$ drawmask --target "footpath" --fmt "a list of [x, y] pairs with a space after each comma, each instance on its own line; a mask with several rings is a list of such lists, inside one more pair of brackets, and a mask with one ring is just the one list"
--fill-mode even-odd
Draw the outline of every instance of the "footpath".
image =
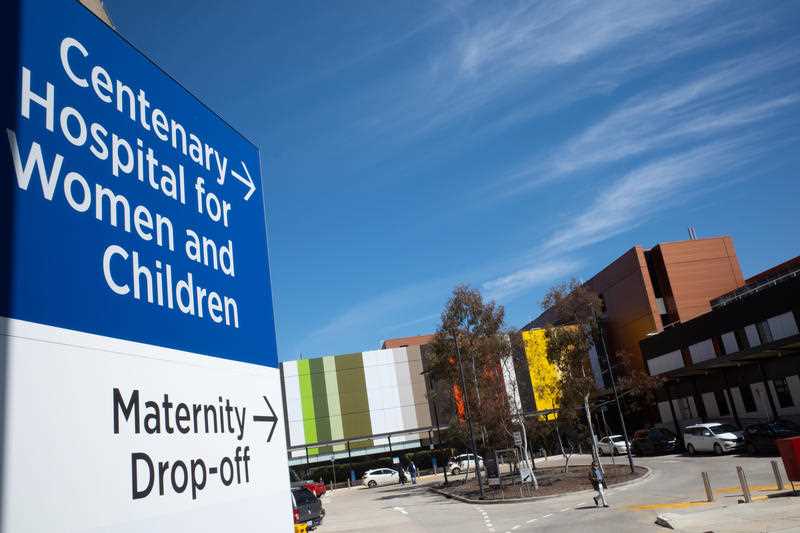
[[737, 503], [703, 510], [689, 509], [684, 511], [659, 514], [657, 523], [666, 528], [688, 533], [753, 532], [800, 532], [800, 496], [794, 496], [789, 492], [779, 495], [775, 495], [749, 504]]

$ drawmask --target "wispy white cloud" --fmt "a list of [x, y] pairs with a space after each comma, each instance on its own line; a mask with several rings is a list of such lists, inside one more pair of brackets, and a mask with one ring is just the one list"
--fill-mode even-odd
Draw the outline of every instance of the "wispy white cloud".
[[563, 227], [555, 231], [541, 246], [543, 252], [557, 254], [571, 252], [583, 247], [603, 241], [651, 220], [656, 214], [675, 205], [675, 201], [685, 194], [689, 188], [702, 185], [706, 180], [732, 175], [740, 168], [756, 160], [767, 148], [766, 143], [756, 136], [728, 141], [714, 142], [686, 151], [651, 161], [636, 168], [613, 182], [599, 194], [589, 206], [578, 213]]
[[796, 43], [790, 43], [778, 48], [774, 48], [733, 60], [723, 61], [705, 68], [701, 74], [678, 83], [671, 82], [669, 87], [649, 89], [619, 104], [608, 114], [563, 144], [554, 148], [548, 157], [537, 156], [490, 185], [498, 197], [507, 197], [586, 170], [597, 171], [600, 166], [625, 160], [633, 157], [684, 147], [691, 142], [704, 142], [735, 131], [739, 128], [774, 117], [785, 109], [800, 104], [797, 82], [788, 82], [765, 91], [759, 80], [764, 76], [800, 66]]
[[[741, 22], [720, 25], [702, 33], [697, 26], [700, 15], [718, 5], [719, 0], [704, 0], [690, 3], [621, 1], [613, 2], [591, 2], [565, 0], [560, 2], [525, 2], [471, 5], [460, 14], [455, 32], [424, 60], [386, 80], [381, 80], [365, 94], [359, 96], [364, 115], [354, 121], [372, 132], [377, 130], [407, 139], [417, 139], [424, 134], [481, 116], [480, 129], [506, 127], [544, 111], [562, 106], [595, 92], [604, 92], [628, 79], [632, 72], [643, 67], [652, 68], [676, 55], [695, 49], [725, 42], [752, 29]], [[446, 35], [454, 29], [441, 23], [436, 29]], [[533, 105], [520, 105], [521, 96], [524, 102], [535, 101]], [[558, 80], [559, 91], [552, 90]]]
[[571, 275], [578, 271], [582, 265], [581, 260], [562, 258], [558, 259], [548, 258], [515, 271], [510, 274], [495, 278], [483, 283], [482, 288], [488, 298], [497, 300], [506, 301], [535, 287], [544, 285]]

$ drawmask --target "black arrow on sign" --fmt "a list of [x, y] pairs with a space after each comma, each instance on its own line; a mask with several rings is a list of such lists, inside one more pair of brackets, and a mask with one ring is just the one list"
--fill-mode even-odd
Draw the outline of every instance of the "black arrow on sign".
[[267, 442], [270, 442], [277, 424], [278, 419], [271, 405], [266, 396], [262, 396], [267, 405], [271, 414], [270, 416], [262, 415], [254, 415], [253, 418], [254, 422], [272, 422], [272, 426], [269, 433], [267, 438]]

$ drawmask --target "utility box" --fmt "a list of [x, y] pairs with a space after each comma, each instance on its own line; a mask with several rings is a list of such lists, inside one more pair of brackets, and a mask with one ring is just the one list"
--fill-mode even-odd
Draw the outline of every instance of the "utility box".
[[779, 450], [787, 476], [790, 481], [800, 481], [800, 437], [793, 437], [789, 438], [776, 440], [776, 444]]

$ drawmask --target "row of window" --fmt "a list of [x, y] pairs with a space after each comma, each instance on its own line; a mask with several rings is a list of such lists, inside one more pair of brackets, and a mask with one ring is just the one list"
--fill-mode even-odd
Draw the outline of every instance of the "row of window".
[[[798, 326], [793, 313], [790, 311], [756, 323], [748, 325], [743, 328], [727, 332], [721, 335], [718, 343], [710, 338], [688, 346], [688, 350], [691, 361], [695, 364], [720, 356], [731, 354], [798, 334]], [[683, 359], [679, 349], [675, 351], [652, 358], [648, 360], [648, 366], [652, 375], [656, 375], [668, 371], [683, 367]]]
[[[796, 406], [793, 398], [786, 377], [770, 380], [773, 386], [778, 407], [783, 408], [788, 408]], [[757, 412], [758, 410], [753, 391], [750, 385], [742, 385], [733, 388], [738, 390], [744, 410], [744, 414]], [[714, 397], [720, 417], [731, 416], [731, 409], [728, 401], [728, 397], [723, 390], [715, 390]], [[680, 414], [680, 419], [689, 419], [694, 417], [692, 413], [689, 397], [684, 397], [677, 400], [678, 410]]]

